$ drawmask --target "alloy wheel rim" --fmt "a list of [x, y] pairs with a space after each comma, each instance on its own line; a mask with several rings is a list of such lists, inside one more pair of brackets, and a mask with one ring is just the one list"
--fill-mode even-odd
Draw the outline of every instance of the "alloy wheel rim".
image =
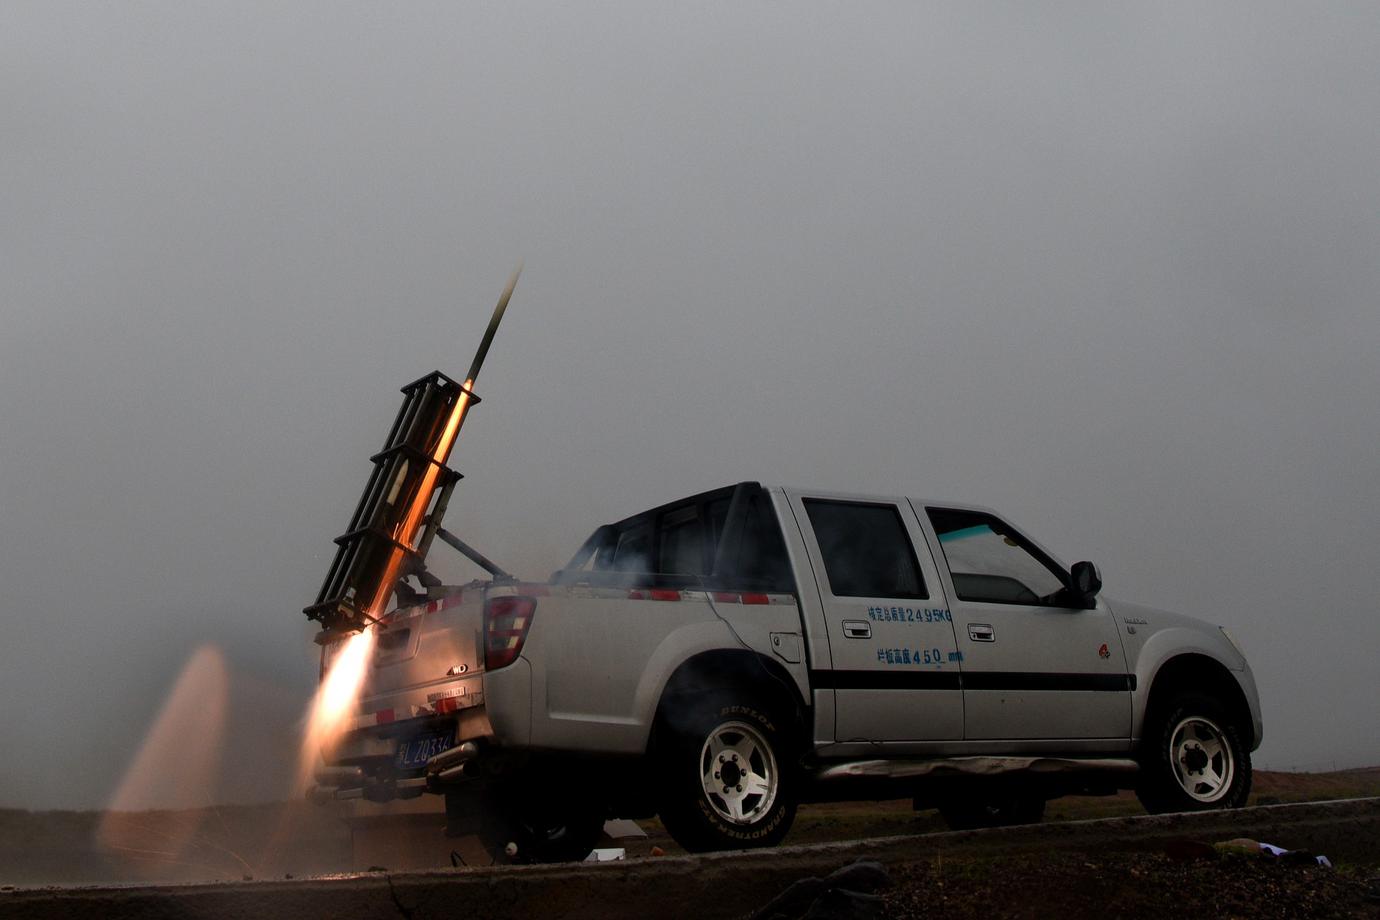
[[1225, 733], [1214, 721], [1201, 716], [1193, 716], [1181, 720], [1171, 734], [1169, 754], [1176, 780], [1185, 793], [1197, 802], [1214, 803], [1225, 797], [1233, 782], [1236, 767], [1232, 750]]
[[699, 764], [702, 788], [709, 805], [719, 817], [735, 825], [751, 825], [770, 810], [777, 796], [780, 779], [780, 773], [773, 751], [762, 735], [751, 725], [738, 721], [721, 723], [710, 733], [701, 750]]

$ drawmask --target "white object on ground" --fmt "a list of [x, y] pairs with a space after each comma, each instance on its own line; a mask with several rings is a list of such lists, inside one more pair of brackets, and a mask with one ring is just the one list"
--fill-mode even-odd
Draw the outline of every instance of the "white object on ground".
[[626, 859], [626, 852], [625, 848], [595, 848], [584, 861], [592, 862], [620, 861]]
[[627, 819], [614, 819], [605, 822], [603, 830], [606, 835], [612, 839], [643, 838], [647, 837], [646, 832], [634, 821]]
[[[1276, 857], [1281, 857], [1293, 852], [1274, 845], [1261, 842], [1259, 845], [1260, 849]], [[1316, 855], [1316, 860], [1319, 865], [1328, 868], [1333, 868], [1332, 864], [1328, 858], [1324, 855]]]

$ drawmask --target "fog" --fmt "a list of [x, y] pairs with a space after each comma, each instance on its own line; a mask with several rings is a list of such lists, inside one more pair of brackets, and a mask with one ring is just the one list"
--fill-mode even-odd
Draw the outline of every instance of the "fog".
[[[1380, 307], [1380, 10], [1370, 4], [899, 4], [85, 5], [30, 2], [0, 7], [0, 805], [83, 808], [109, 803], [188, 659], [205, 644], [222, 653], [230, 702], [223, 765], [206, 801], [257, 801], [285, 794], [316, 666], [305, 617], [399, 402], [398, 387], [433, 369], [462, 373], [512, 266], [527, 264], [451, 463], [463, 472], [446, 524], [511, 571], [544, 578], [601, 522], [740, 479], [972, 501], [996, 507], [1065, 559], [1097, 560], [1110, 594], [1227, 624], [1255, 666], [1267, 727], [1257, 766], [1323, 768], [1380, 762], [1374, 522], [1380, 514]], [[475, 573], [439, 546], [434, 567], [458, 580]]]

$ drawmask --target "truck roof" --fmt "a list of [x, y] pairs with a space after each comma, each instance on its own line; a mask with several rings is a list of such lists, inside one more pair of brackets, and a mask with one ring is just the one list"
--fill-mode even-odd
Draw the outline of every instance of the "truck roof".
[[902, 493], [868, 493], [820, 489], [793, 485], [764, 483], [752, 480], [747, 480], [696, 493], [682, 496], [654, 507], [643, 510], [612, 522], [614, 527], [685, 504], [712, 500], [721, 495], [726, 496], [739, 486], [754, 486], [773, 493], [803, 493], [824, 498], [854, 501], [889, 501], [904, 498], [919, 506], [926, 507], [930, 506], [997, 514], [993, 508], [972, 503], [919, 497]]
[[774, 492], [807, 493], [812, 496], [854, 501], [894, 500], [898, 498], [904, 498], [921, 507], [936, 507], [996, 514], [996, 510], [988, 506], [966, 502], [912, 495], [904, 493], [894, 493], [890, 494], [827, 490], [790, 484], [774, 485], [762, 484], [763, 489]]

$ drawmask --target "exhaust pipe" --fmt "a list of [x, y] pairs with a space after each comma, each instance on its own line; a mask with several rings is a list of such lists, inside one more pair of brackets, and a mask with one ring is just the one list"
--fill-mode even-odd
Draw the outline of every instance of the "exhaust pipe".
[[327, 766], [318, 769], [315, 774], [316, 782], [322, 786], [345, 787], [362, 785], [364, 781], [364, 774], [362, 768], [355, 766]]
[[440, 775], [450, 772], [455, 768], [463, 765], [479, 755], [479, 747], [474, 741], [467, 741], [455, 747], [446, 750], [434, 756], [427, 762], [426, 769], [427, 774]]

